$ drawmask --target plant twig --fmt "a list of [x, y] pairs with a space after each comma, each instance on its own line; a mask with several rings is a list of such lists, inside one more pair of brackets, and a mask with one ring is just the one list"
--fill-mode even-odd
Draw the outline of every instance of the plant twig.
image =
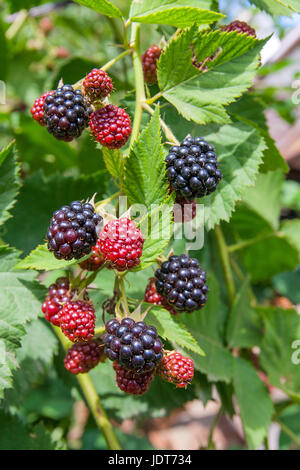
[[276, 421], [280, 426], [283, 432], [285, 432], [292, 440], [297, 446], [298, 447], [300, 447], [300, 438], [284, 423], [281, 420], [277, 419], [276, 420]]
[[232, 307], [234, 301], [236, 292], [235, 291], [235, 286], [232, 272], [231, 267], [229, 254], [227, 245], [226, 244], [222, 230], [220, 226], [215, 226], [215, 235], [219, 251], [224, 274], [229, 298]]
[[218, 411], [218, 412], [214, 418], [211, 426], [209, 435], [208, 439], [207, 450], [211, 450], [214, 449], [213, 436], [215, 429], [220, 418], [223, 413], [223, 408], [221, 405]]
[[23, 26], [29, 15], [27, 10], [23, 9], [18, 12], [18, 14], [11, 25], [7, 30], [5, 34], [6, 39], [8, 40], [12, 40], [20, 30]]

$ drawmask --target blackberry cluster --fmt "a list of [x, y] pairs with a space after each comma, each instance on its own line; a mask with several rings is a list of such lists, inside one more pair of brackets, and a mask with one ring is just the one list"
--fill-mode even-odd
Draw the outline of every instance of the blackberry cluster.
[[164, 357], [160, 365], [158, 370], [158, 374], [165, 380], [176, 385], [177, 388], [186, 388], [191, 382], [193, 378], [194, 374], [194, 367], [193, 360], [184, 356], [180, 353], [176, 352], [171, 352]]
[[154, 45], [149, 48], [146, 51], [142, 56], [142, 62], [144, 77], [146, 83], [151, 84], [157, 83], [157, 62], [160, 56], [162, 51], [160, 47], [155, 45]]
[[229, 32], [232, 31], [238, 31], [238, 32], [243, 34], [247, 34], [247, 36], [252, 36], [256, 38], [256, 32], [254, 28], [253, 28], [245, 22], [237, 20], [236, 20], [227, 25], [221, 27], [221, 30]]
[[174, 308], [170, 306], [164, 297], [157, 292], [155, 284], [156, 279], [154, 278], [150, 278], [147, 286], [145, 291], [144, 298], [145, 301], [152, 304], [161, 306], [170, 312], [174, 316], [178, 315], [178, 314]]
[[95, 328], [95, 311], [92, 305], [88, 301], [82, 300], [76, 301], [68, 301], [59, 312], [59, 325], [62, 331], [72, 342], [83, 341], [89, 341], [93, 337]]
[[110, 267], [119, 271], [125, 271], [139, 265], [144, 241], [142, 233], [136, 226], [134, 222], [127, 218], [124, 217], [119, 219], [109, 221], [105, 226], [101, 233], [97, 242], [97, 246], [102, 254], [105, 261], [109, 262]]
[[57, 326], [60, 324], [59, 317], [59, 313], [62, 308], [64, 303], [68, 301], [74, 292], [69, 291], [70, 287], [69, 280], [64, 277], [60, 277], [54, 282], [56, 283], [51, 284], [48, 290], [48, 294], [45, 301], [42, 305], [42, 310], [45, 315], [45, 317], [48, 321]]
[[102, 355], [102, 349], [96, 341], [90, 341], [87, 343], [77, 343], [72, 346], [69, 349], [64, 359], [64, 364], [66, 369], [73, 374], [86, 373], [97, 365], [101, 361]]
[[44, 115], [44, 106], [46, 98], [54, 93], [54, 91], [48, 91], [44, 93], [41, 96], [35, 100], [33, 105], [31, 109], [31, 112], [33, 119], [37, 121], [41, 126], [45, 126]]
[[137, 395], [142, 395], [147, 392], [154, 377], [154, 372], [149, 372], [138, 374], [130, 370], [127, 370], [121, 366], [116, 362], [114, 362], [113, 367], [116, 373], [116, 381], [119, 389], [128, 394]]
[[92, 247], [92, 252], [91, 256], [87, 259], [81, 262], [79, 265], [82, 269], [89, 271], [97, 271], [104, 263], [105, 262], [102, 255], [99, 250], [97, 246], [98, 245], [96, 245]]
[[102, 108], [97, 110], [91, 114], [90, 121], [90, 126], [91, 132], [96, 141], [102, 145], [111, 149], [118, 149], [125, 145], [128, 140], [132, 130], [130, 117], [128, 115], [125, 110], [114, 105], [110, 104]]
[[88, 203], [83, 204], [77, 200], [68, 205], [64, 206], [60, 209], [54, 212], [47, 234], [48, 244], [48, 248], [54, 255], [57, 259], [71, 260], [73, 258], [78, 259], [90, 253], [97, 240], [96, 228], [102, 218], [95, 212], [94, 207]]
[[79, 137], [84, 129], [88, 126], [89, 118], [89, 110], [87, 106], [80, 90], [74, 90], [71, 85], [63, 85], [45, 99], [44, 110], [44, 120], [48, 130], [56, 139], [68, 142]]
[[197, 259], [192, 258], [184, 254], [179, 256], [172, 256], [166, 261], [155, 272], [157, 292], [165, 298], [169, 305], [179, 312], [184, 311], [190, 312], [201, 309], [205, 305], [207, 298], [208, 288], [206, 284], [206, 273], [200, 267]]
[[94, 68], [85, 78], [83, 82], [83, 87], [84, 93], [91, 102], [104, 99], [106, 97], [112, 92], [113, 88], [112, 80], [109, 76], [105, 71], [100, 69]]
[[105, 352], [110, 360], [115, 361], [127, 370], [131, 370], [137, 373], [144, 373], [153, 370], [163, 357], [162, 351], [163, 347], [161, 342], [158, 336], [156, 328], [152, 326], [148, 326], [144, 321], [136, 322], [130, 318], [124, 318], [120, 323], [115, 319], [109, 320], [105, 326], [107, 333], [103, 338], [105, 346]]
[[184, 139], [180, 146], [172, 146], [165, 160], [167, 169], [167, 175], [171, 188], [184, 199], [191, 201], [198, 197], [202, 197], [211, 193], [216, 190], [218, 184], [222, 177], [218, 164], [214, 147], [210, 144], [200, 137], [194, 137], [189, 136]]

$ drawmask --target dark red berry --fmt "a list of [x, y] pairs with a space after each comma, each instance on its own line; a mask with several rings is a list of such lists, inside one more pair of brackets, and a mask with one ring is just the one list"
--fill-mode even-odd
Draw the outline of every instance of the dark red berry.
[[55, 283], [51, 284], [48, 290], [48, 294], [45, 301], [42, 305], [42, 310], [47, 320], [57, 326], [59, 326], [59, 311], [63, 308], [63, 304], [68, 301], [73, 294], [69, 289], [69, 280], [64, 277], [56, 279]]
[[124, 217], [124, 218], [109, 221], [105, 226], [98, 239], [97, 245], [105, 261], [108, 261], [111, 267], [119, 271], [125, 271], [139, 265], [144, 241], [142, 233], [136, 226], [134, 222], [129, 219]]
[[176, 194], [175, 203], [173, 208], [174, 222], [177, 223], [181, 223], [188, 222], [194, 219], [196, 215], [197, 204], [195, 200], [194, 201], [190, 201], [186, 199], [183, 198], [180, 194]]
[[72, 346], [69, 349], [65, 357], [64, 362], [66, 369], [73, 374], [86, 373], [97, 365], [101, 361], [101, 357], [103, 353], [103, 349], [96, 341], [91, 341], [86, 343], [77, 343]]
[[64, 304], [64, 308], [60, 310], [59, 315], [60, 326], [63, 332], [70, 340], [74, 342], [81, 341], [88, 341], [92, 338], [94, 334], [95, 324], [95, 311], [91, 304], [86, 301], [79, 300], [77, 301], [70, 301]]
[[80, 268], [89, 271], [97, 271], [104, 263], [105, 262], [101, 253], [97, 245], [96, 245], [92, 247], [92, 253], [90, 257], [79, 264]]
[[100, 69], [94, 68], [85, 78], [83, 82], [83, 92], [91, 102], [92, 101], [100, 100], [106, 97], [112, 92], [113, 88], [112, 80], [106, 72]]
[[178, 315], [178, 313], [175, 309], [170, 306], [164, 297], [157, 292], [155, 284], [156, 279], [155, 278], [151, 278], [146, 288], [146, 290], [144, 296], [144, 300], [149, 303], [156, 305], [160, 305], [161, 306], [167, 310], [173, 315]]
[[132, 371], [124, 369], [123, 367], [116, 362], [114, 362], [113, 367], [116, 372], [116, 379], [119, 389], [128, 394], [137, 395], [141, 395], [145, 394], [148, 390], [152, 381], [154, 376], [154, 372], [149, 372], [138, 374]]
[[31, 112], [33, 119], [37, 121], [41, 126], [45, 126], [44, 115], [44, 106], [46, 98], [54, 93], [54, 91], [48, 91], [44, 93], [41, 96], [35, 100], [33, 105], [31, 109]]
[[167, 261], [163, 262], [161, 266], [155, 273], [156, 281], [155, 285], [158, 293], [163, 296], [169, 305], [179, 312], [183, 311], [190, 312], [201, 309], [205, 305], [207, 298], [208, 288], [206, 284], [206, 273], [200, 268], [198, 260], [184, 254], [179, 256], [171, 256]]
[[111, 104], [92, 112], [90, 119], [90, 127], [92, 134], [96, 141], [102, 145], [111, 149], [118, 149], [125, 145], [128, 140], [132, 130], [130, 118], [124, 109], [118, 107]]
[[142, 62], [144, 77], [145, 81], [149, 84], [152, 84], [157, 83], [157, 62], [162, 52], [159, 46], [154, 45], [149, 48], [146, 51], [142, 56]]
[[120, 323], [115, 318], [106, 323], [106, 327], [107, 334], [104, 335], [103, 339], [105, 346], [105, 353], [110, 360], [115, 361], [127, 370], [131, 370], [139, 374], [151, 371], [157, 366], [162, 359], [163, 355], [162, 351], [163, 347], [161, 342], [158, 336], [156, 328], [152, 326], [148, 326], [145, 322], [136, 322], [130, 318], [124, 318]]
[[186, 388], [191, 382], [193, 378], [194, 374], [194, 369], [193, 360], [183, 356], [181, 353], [175, 352], [171, 352], [164, 357], [158, 368], [157, 373], [165, 380], [176, 385], [176, 387], [181, 388]]
[[229, 32], [232, 31], [237, 31], [240, 33], [247, 34], [248, 36], [252, 36], [256, 38], [256, 32], [254, 28], [253, 28], [245, 22], [237, 20], [236, 20], [227, 25], [221, 27], [221, 30]]

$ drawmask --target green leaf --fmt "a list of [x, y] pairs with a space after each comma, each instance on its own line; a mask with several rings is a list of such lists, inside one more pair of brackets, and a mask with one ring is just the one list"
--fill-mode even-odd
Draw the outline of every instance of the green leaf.
[[263, 10], [272, 15], [282, 15], [291, 16], [293, 12], [290, 10], [298, 11], [299, 13], [300, 8], [298, 0], [251, 0], [251, 3], [255, 4], [259, 8]]
[[[158, 81], [163, 97], [175, 106], [180, 114], [187, 120], [192, 120], [200, 124], [205, 124], [211, 122], [223, 123], [228, 122], [229, 118], [226, 113], [224, 107], [237, 98], [250, 87], [259, 63], [260, 51], [266, 41], [259, 41], [245, 35], [238, 34], [237, 32], [225, 33], [219, 30], [208, 32], [200, 32], [194, 27], [185, 31], [177, 38], [171, 41], [158, 61]], [[197, 67], [193, 65], [194, 59], [202, 66]]]
[[12, 271], [18, 260], [20, 256], [21, 252], [13, 248], [3, 245], [4, 246], [0, 246], [0, 271], [3, 272]]
[[[4, 81], [7, 77], [8, 65], [8, 50], [5, 35], [3, 23], [1, 17], [0, 22], [0, 61], [1, 65], [0, 76], [0, 80]], [[2, 92], [1, 88], [0, 90], [0, 94]]]
[[299, 256], [299, 262], [300, 260], [300, 235], [299, 237], [300, 231], [300, 221], [299, 219], [296, 219], [292, 220], [284, 220], [280, 227], [280, 232], [284, 234], [287, 238], [290, 243], [298, 250]]
[[268, 429], [271, 423], [274, 410], [271, 399], [265, 386], [259, 377], [252, 365], [243, 359], [239, 358], [234, 358], [234, 369], [233, 382], [244, 430], [249, 449], [256, 449], [262, 444], [263, 440], [267, 435]]
[[78, 3], [82, 5], [90, 8], [96, 11], [101, 14], [111, 17], [122, 18], [122, 14], [120, 10], [112, 3], [107, 0], [74, 0]]
[[156, 327], [160, 336], [163, 338], [175, 343], [186, 350], [192, 351], [197, 354], [204, 356], [205, 354], [191, 334], [185, 326], [179, 319], [175, 318], [166, 310], [162, 308], [158, 307], [152, 307], [150, 311], [147, 316], [147, 322]]
[[231, 215], [235, 208], [236, 202], [245, 196], [250, 186], [253, 186], [257, 174], [262, 160], [262, 155], [265, 148], [264, 141], [256, 129], [243, 123], [238, 122], [233, 125], [225, 125], [220, 127], [213, 125], [202, 128], [201, 132], [204, 138], [215, 146], [223, 177], [218, 186], [218, 190], [200, 200], [205, 206], [205, 222], [207, 230], [211, 229], [222, 220], [229, 221]]
[[103, 157], [106, 167], [109, 172], [114, 178], [119, 179], [121, 180], [123, 175], [124, 169], [125, 160], [122, 154], [121, 150], [111, 150], [107, 148], [103, 147], [102, 149], [102, 153]]
[[53, 253], [48, 250], [47, 245], [39, 245], [25, 258], [20, 261], [15, 265], [15, 269], [27, 269], [44, 270], [49, 271], [59, 269], [65, 269], [86, 259], [91, 255], [87, 255], [82, 258], [78, 260], [74, 259], [70, 261], [56, 259]]
[[164, 159], [165, 153], [161, 141], [159, 114], [159, 107], [156, 107], [155, 112], [150, 122], [140, 135], [138, 139], [134, 144], [126, 161], [124, 189], [128, 197], [131, 204], [144, 204], [149, 212], [151, 205], [155, 204], [159, 205], [165, 203], [168, 199], [168, 187], [167, 183]]
[[236, 297], [231, 311], [229, 316], [227, 330], [227, 337], [228, 347], [232, 348], [235, 347], [250, 348], [260, 343], [262, 335], [260, 319], [255, 309], [251, 306], [250, 301], [249, 289], [250, 287], [249, 279], [246, 279]]
[[19, 174], [19, 166], [16, 160], [16, 155], [14, 143], [12, 142], [4, 149], [0, 153], [0, 226], [11, 216], [9, 212], [13, 207], [16, 201], [16, 197], [18, 193], [20, 185]]
[[299, 288], [300, 282], [300, 266], [295, 271], [291, 272], [285, 272], [280, 274], [276, 276], [272, 279], [272, 283], [277, 292], [284, 296], [289, 298], [295, 305], [300, 303], [300, 292]]
[[22, 339], [22, 346], [17, 352], [17, 357], [20, 362], [27, 357], [33, 360], [40, 360], [47, 365], [51, 363], [54, 355], [57, 353], [59, 344], [56, 336], [49, 324], [48, 325], [44, 319], [38, 319], [25, 326], [26, 335]]

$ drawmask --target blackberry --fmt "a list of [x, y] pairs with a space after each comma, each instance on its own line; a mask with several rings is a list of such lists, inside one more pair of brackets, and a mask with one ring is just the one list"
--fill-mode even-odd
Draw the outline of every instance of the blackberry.
[[183, 197], [178, 194], [176, 194], [175, 203], [173, 208], [174, 222], [177, 223], [181, 223], [188, 222], [194, 219], [196, 215], [197, 204], [195, 200], [191, 201], [188, 200], [183, 198]]
[[90, 119], [90, 126], [91, 132], [96, 141], [102, 145], [111, 149], [118, 149], [125, 145], [128, 140], [132, 130], [130, 118], [124, 109], [118, 107], [111, 104], [92, 112]]
[[167, 169], [167, 176], [171, 187], [178, 195], [186, 200], [192, 201], [197, 197], [202, 197], [211, 193], [216, 190], [218, 184], [222, 177], [219, 167], [214, 147], [210, 144], [200, 137], [195, 137], [187, 136], [180, 146], [175, 146], [171, 147], [165, 160]]
[[101, 253], [99, 250], [97, 245], [96, 245], [92, 247], [92, 252], [91, 256], [87, 259], [81, 262], [79, 265], [82, 269], [89, 271], [95, 271], [99, 269], [104, 263], [105, 262]]
[[83, 89], [84, 93], [90, 101], [94, 101], [101, 100], [108, 96], [111, 92], [113, 90], [113, 86], [112, 81], [108, 74], [104, 70], [94, 68], [85, 78], [83, 82]]
[[94, 207], [89, 203], [82, 203], [78, 201], [73, 201], [70, 205], [66, 205], [54, 212], [47, 234], [48, 244], [48, 248], [54, 255], [57, 259], [71, 260], [73, 258], [78, 259], [90, 253], [97, 240], [96, 227], [102, 219], [99, 215], [95, 213]]
[[68, 142], [79, 137], [84, 129], [88, 126], [89, 118], [89, 109], [87, 106], [80, 90], [74, 90], [71, 85], [63, 85], [45, 99], [44, 110], [44, 120], [48, 130], [56, 139]]
[[171, 256], [167, 261], [163, 262], [160, 268], [155, 271], [157, 292], [163, 296], [171, 307], [180, 312], [184, 311], [189, 312], [201, 309], [205, 305], [207, 298], [208, 288], [206, 284], [206, 273], [200, 268], [198, 260], [184, 254], [179, 256]]
[[103, 339], [105, 346], [105, 353], [110, 360], [115, 361], [127, 370], [131, 370], [139, 374], [151, 371], [156, 367], [163, 357], [163, 346], [158, 336], [156, 328], [148, 325], [143, 321], [137, 322], [130, 318], [125, 318], [120, 322], [115, 319], [109, 320], [105, 325], [107, 334], [104, 335]]
[[144, 241], [142, 233], [136, 226], [134, 222], [127, 218], [124, 217], [119, 219], [109, 221], [100, 234], [97, 243], [99, 249], [103, 256], [104, 260], [109, 262], [110, 267], [119, 271], [125, 271], [139, 265]]
[[256, 32], [254, 28], [253, 28], [245, 22], [237, 20], [232, 22], [228, 25], [221, 26], [221, 30], [224, 31], [230, 32], [231, 31], [238, 31], [238, 32], [243, 34], [247, 34], [247, 36], [251, 36], [255, 38], [256, 38]]
[[177, 388], [186, 388], [191, 382], [193, 378], [194, 374], [194, 367], [193, 360], [188, 358], [177, 352], [171, 352], [164, 357], [157, 371], [158, 375], [165, 380], [176, 385]]
[[48, 294], [45, 301], [42, 305], [42, 310], [45, 315], [46, 320], [52, 323], [58, 327], [60, 323], [59, 318], [59, 311], [63, 308], [63, 304], [68, 301], [73, 294], [70, 290], [69, 280], [64, 277], [60, 277], [54, 282], [56, 283], [51, 284], [48, 290]]
[[145, 291], [144, 298], [145, 301], [152, 304], [161, 306], [170, 312], [174, 316], [178, 315], [178, 314], [174, 308], [169, 305], [164, 297], [157, 292], [155, 284], [156, 279], [154, 278], [150, 278], [147, 286]]
[[33, 119], [37, 121], [41, 126], [45, 126], [44, 115], [44, 106], [46, 98], [54, 93], [54, 91], [48, 91], [44, 93], [41, 96], [35, 100], [33, 105], [31, 109], [31, 112]]
[[132, 371], [125, 369], [116, 362], [114, 362], [113, 367], [116, 373], [116, 379], [119, 389], [128, 394], [137, 395], [142, 395], [147, 392], [154, 377], [154, 372], [147, 372], [142, 374], [138, 374]]
[[60, 327], [62, 331], [70, 340], [74, 342], [81, 341], [88, 341], [92, 338], [94, 334], [95, 324], [95, 311], [92, 305], [88, 301], [82, 300], [76, 301], [68, 301], [59, 312], [59, 317]]
[[102, 357], [103, 348], [100, 347], [96, 341], [90, 341], [87, 343], [77, 343], [71, 346], [68, 351], [65, 357], [64, 362], [65, 368], [71, 373], [76, 375], [80, 373], [86, 373], [97, 365], [101, 361]]
[[149, 48], [146, 51], [142, 56], [142, 63], [145, 82], [149, 84], [153, 84], [157, 83], [157, 62], [160, 56], [162, 51], [160, 47], [155, 45], [154, 45]]

